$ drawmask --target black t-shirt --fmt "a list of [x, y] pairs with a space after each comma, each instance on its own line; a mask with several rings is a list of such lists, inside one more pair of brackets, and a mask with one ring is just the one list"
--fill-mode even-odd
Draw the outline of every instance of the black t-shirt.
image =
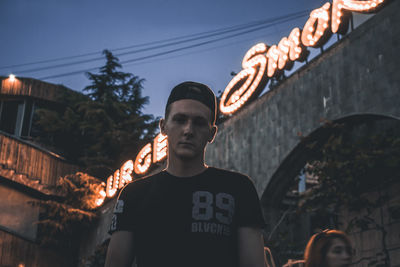
[[152, 176], [137, 180], [127, 185], [121, 192], [115, 210], [110, 232], [121, 230], [132, 231], [134, 236], [136, 258], [139, 267], [180, 266], [225, 267], [233, 267], [238, 265], [237, 240], [237, 228], [245, 226], [263, 227], [264, 223], [262, 216], [258, 197], [252, 182], [247, 176], [237, 173], [210, 167], [201, 174], [190, 177], [176, 177], [164, 171]]

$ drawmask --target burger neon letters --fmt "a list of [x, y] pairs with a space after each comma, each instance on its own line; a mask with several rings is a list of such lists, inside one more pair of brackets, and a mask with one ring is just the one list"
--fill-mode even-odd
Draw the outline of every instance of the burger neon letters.
[[282, 38], [278, 45], [273, 45], [269, 47], [265, 43], [260, 43], [254, 46], [245, 54], [242, 64], [242, 69], [230, 82], [225, 89], [220, 102], [220, 109], [223, 114], [232, 114], [242, 107], [245, 103], [259, 95], [267, 83], [269, 78], [277, 76], [285, 69], [291, 69], [293, 65], [294, 61], [304, 61], [307, 57], [309, 53], [305, 47], [319, 47], [326, 43], [333, 33], [345, 34], [347, 32], [351, 11], [363, 13], [372, 13], [382, 6], [385, 0], [366, 0], [362, 1], [348, 0], [333, 0], [332, 4], [327, 2], [321, 7], [312, 11], [309, 18], [305, 24], [303, 29], [294, 28], [288, 37]]
[[113, 197], [117, 191], [121, 188], [126, 184], [132, 181], [133, 178], [132, 175], [134, 171], [137, 174], [143, 174], [149, 169], [151, 164], [161, 161], [166, 157], [167, 153], [167, 137], [159, 133], [153, 141], [153, 144], [149, 143], [144, 146], [140, 151], [137, 156], [134, 163], [131, 159], [127, 161], [121, 166], [121, 168], [115, 171], [114, 174], [108, 177], [105, 192], [107, 197]]
[[[245, 55], [242, 62], [242, 69], [229, 83], [225, 89], [220, 102], [220, 109], [223, 114], [232, 114], [241, 108], [246, 102], [257, 97], [261, 92], [271, 77], [278, 76], [284, 69], [291, 70], [295, 61], [304, 61], [310, 53], [306, 47], [320, 47], [326, 43], [333, 33], [343, 34], [347, 33], [351, 12], [370, 13], [375, 12], [389, 0], [333, 0], [332, 3], [326, 3], [321, 7], [312, 11], [307, 21], [302, 29], [298, 28], [294, 28], [287, 37], [282, 38], [277, 45], [268, 46], [263, 43], [255, 44]], [[164, 159], [167, 154], [167, 137], [159, 133], [152, 143], [146, 144], [139, 152], [134, 162], [131, 159], [126, 162], [108, 178], [106, 188], [101, 194], [109, 197], [113, 197], [117, 191], [127, 183], [131, 182], [133, 171], [137, 174], [143, 174], [148, 171], [151, 165]]]

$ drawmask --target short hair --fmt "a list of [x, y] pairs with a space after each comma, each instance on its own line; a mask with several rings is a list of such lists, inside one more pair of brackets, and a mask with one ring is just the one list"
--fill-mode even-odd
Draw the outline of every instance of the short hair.
[[216, 120], [216, 116], [217, 110], [216, 112], [217, 104], [216, 97], [213, 91], [206, 85], [198, 82], [187, 81], [182, 83], [181, 83], [176, 86], [172, 89], [167, 102], [165, 110], [165, 117], [166, 119], [170, 111], [170, 105], [174, 102], [180, 100], [186, 99], [190, 99], [195, 100], [200, 102], [209, 108], [211, 112], [211, 124], [214, 125]]
[[334, 239], [340, 239], [348, 246], [349, 250], [349, 254], [352, 255], [352, 247], [351, 242], [347, 234], [342, 231], [338, 230], [330, 230], [328, 229], [313, 235], [308, 242], [304, 253], [305, 267], [319, 267], [324, 266], [324, 264], [328, 250], [329, 250], [332, 244]]

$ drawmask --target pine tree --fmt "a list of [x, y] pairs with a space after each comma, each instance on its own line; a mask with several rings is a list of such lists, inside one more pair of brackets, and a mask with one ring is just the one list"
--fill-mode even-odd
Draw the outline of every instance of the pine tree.
[[99, 74], [87, 73], [88, 78], [92, 83], [82, 90], [87, 93], [86, 97], [79, 99], [72, 99], [64, 98], [68, 105], [62, 112], [47, 110], [38, 110], [37, 124], [43, 134], [38, 140], [58, 149], [64, 156], [81, 164], [87, 168], [85, 171], [99, 178], [105, 178], [114, 170], [118, 168], [125, 160], [134, 158], [142, 146], [153, 138], [159, 121], [151, 115], [143, 114], [142, 110], [149, 101], [148, 97], [142, 97], [143, 84], [144, 80], [132, 74], [118, 71], [122, 67], [110, 51], [105, 50], [106, 64], [100, 68]]

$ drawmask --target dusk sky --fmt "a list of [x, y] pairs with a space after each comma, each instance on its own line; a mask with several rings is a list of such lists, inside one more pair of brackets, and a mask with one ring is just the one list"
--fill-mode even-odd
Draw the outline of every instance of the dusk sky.
[[[207, 0], [199, 1], [185, 0], [148, 0], [142, 1], [120, 0], [0, 0], [0, 75], [7, 76], [11, 73], [21, 77], [30, 77], [57, 84], [62, 84], [78, 92], [91, 83], [84, 74], [87, 69], [94, 73], [105, 63], [101, 50], [110, 49], [115, 54], [126, 53], [118, 57], [120, 62], [131, 61], [123, 65], [122, 71], [131, 73], [145, 79], [143, 94], [150, 97], [150, 102], [143, 111], [161, 117], [170, 89], [178, 83], [189, 80], [207, 83], [216, 93], [223, 90], [232, 78], [231, 71], [240, 72], [242, 58], [251, 47], [260, 42], [270, 45], [277, 44], [282, 37], [287, 36], [293, 27], [303, 27], [309, 15], [298, 15], [296, 19], [292, 14], [321, 7], [327, 1], [315, 0], [282, 0], [278, 1], [258, 0]], [[249, 26], [239, 31], [234, 31], [184, 43], [178, 43], [179, 39], [174, 39], [175, 45], [161, 47], [157, 49], [133, 53], [131, 52], [157, 45], [165, 45], [167, 39], [189, 36], [191, 38], [199, 37], [198, 33], [211, 33], [216, 30], [274, 18], [276, 23], [267, 27], [260, 28], [266, 24], [257, 23], [259, 29], [245, 34], [238, 33], [254, 29]], [[60, 67], [55, 66], [88, 59], [101, 58], [100, 60]], [[51, 60], [59, 58], [65, 59], [40, 64], [17, 66], [23, 64]], [[50, 78], [45, 78], [77, 71], [79, 74]], [[137, 60], [143, 57], [149, 57], [143, 60]], [[74, 57], [91, 53], [86, 56]], [[36, 70], [45, 67], [49, 69]], [[154, 56], [160, 53], [165, 55]]]

